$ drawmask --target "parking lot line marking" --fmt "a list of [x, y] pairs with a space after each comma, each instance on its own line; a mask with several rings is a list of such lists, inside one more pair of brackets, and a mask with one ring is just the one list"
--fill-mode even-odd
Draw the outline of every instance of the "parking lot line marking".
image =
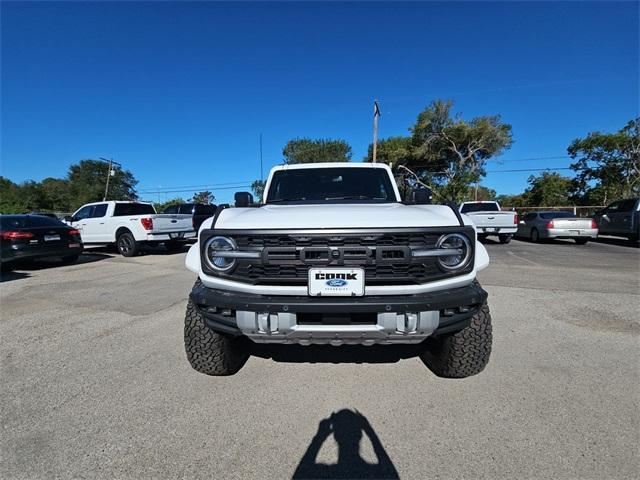
[[516, 258], [531, 264], [537, 266], [543, 266], [542, 264], [535, 262], [526, 258], [520, 256], [516, 254], [511, 251], [507, 251], [508, 254]]

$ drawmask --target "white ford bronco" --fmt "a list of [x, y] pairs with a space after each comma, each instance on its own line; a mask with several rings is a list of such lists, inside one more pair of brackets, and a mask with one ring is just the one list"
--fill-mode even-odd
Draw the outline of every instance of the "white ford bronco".
[[236, 208], [219, 207], [214, 217], [203, 222], [196, 242], [186, 256], [186, 267], [198, 275], [187, 305], [184, 334], [187, 358], [195, 370], [210, 375], [229, 375], [238, 372], [250, 355], [251, 343], [290, 344], [370, 345], [419, 344], [420, 357], [433, 372], [442, 377], [466, 377], [480, 372], [488, 362], [493, 337], [486, 293], [477, 282], [476, 273], [487, 266], [490, 260], [471, 221], [452, 206], [424, 204], [426, 196], [414, 194], [414, 203], [403, 203], [390, 168], [384, 164], [358, 163], [321, 163], [279, 166], [272, 169], [266, 184], [263, 204], [254, 204], [247, 192], [236, 193]]

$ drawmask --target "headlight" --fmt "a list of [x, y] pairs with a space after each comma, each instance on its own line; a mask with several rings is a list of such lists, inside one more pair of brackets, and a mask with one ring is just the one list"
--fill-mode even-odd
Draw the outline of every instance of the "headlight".
[[437, 249], [450, 249], [453, 251], [451, 256], [438, 256], [438, 263], [443, 269], [451, 271], [462, 268], [467, 265], [471, 256], [471, 246], [468, 238], [464, 235], [456, 233], [442, 235], [437, 243]]
[[205, 246], [204, 256], [207, 264], [213, 271], [226, 272], [232, 269], [235, 264], [235, 256], [229, 252], [234, 252], [237, 248], [236, 244], [231, 238], [219, 236], [215, 236], [208, 240]]

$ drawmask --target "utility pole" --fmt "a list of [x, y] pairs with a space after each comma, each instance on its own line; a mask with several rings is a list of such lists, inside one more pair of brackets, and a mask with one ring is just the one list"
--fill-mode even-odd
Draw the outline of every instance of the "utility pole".
[[106, 182], [105, 191], [103, 199], [103, 201], [106, 201], [108, 195], [108, 191], [110, 178], [115, 172], [113, 169], [113, 165], [117, 165], [119, 168], [122, 165], [117, 162], [113, 161], [113, 159], [106, 159], [100, 156], [99, 160], [103, 161], [109, 164], [109, 167]]
[[373, 131], [373, 147], [372, 160], [374, 164], [377, 160], [377, 148], [378, 126], [378, 118], [380, 115], [379, 105], [377, 100], [374, 100], [374, 108]]

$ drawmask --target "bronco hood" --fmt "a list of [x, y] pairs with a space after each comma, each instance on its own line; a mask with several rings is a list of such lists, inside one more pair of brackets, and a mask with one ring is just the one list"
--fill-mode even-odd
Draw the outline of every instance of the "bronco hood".
[[[222, 229], [301, 229], [334, 228], [386, 228], [459, 226], [458, 219], [450, 207], [438, 205], [405, 205], [398, 203], [384, 204], [333, 204], [311, 205], [267, 205], [255, 208], [229, 208], [222, 211], [214, 227]], [[210, 228], [212, 220], [208, 220], [202, 227]], [[471, 225], [466, 217], [464, 222]]]

